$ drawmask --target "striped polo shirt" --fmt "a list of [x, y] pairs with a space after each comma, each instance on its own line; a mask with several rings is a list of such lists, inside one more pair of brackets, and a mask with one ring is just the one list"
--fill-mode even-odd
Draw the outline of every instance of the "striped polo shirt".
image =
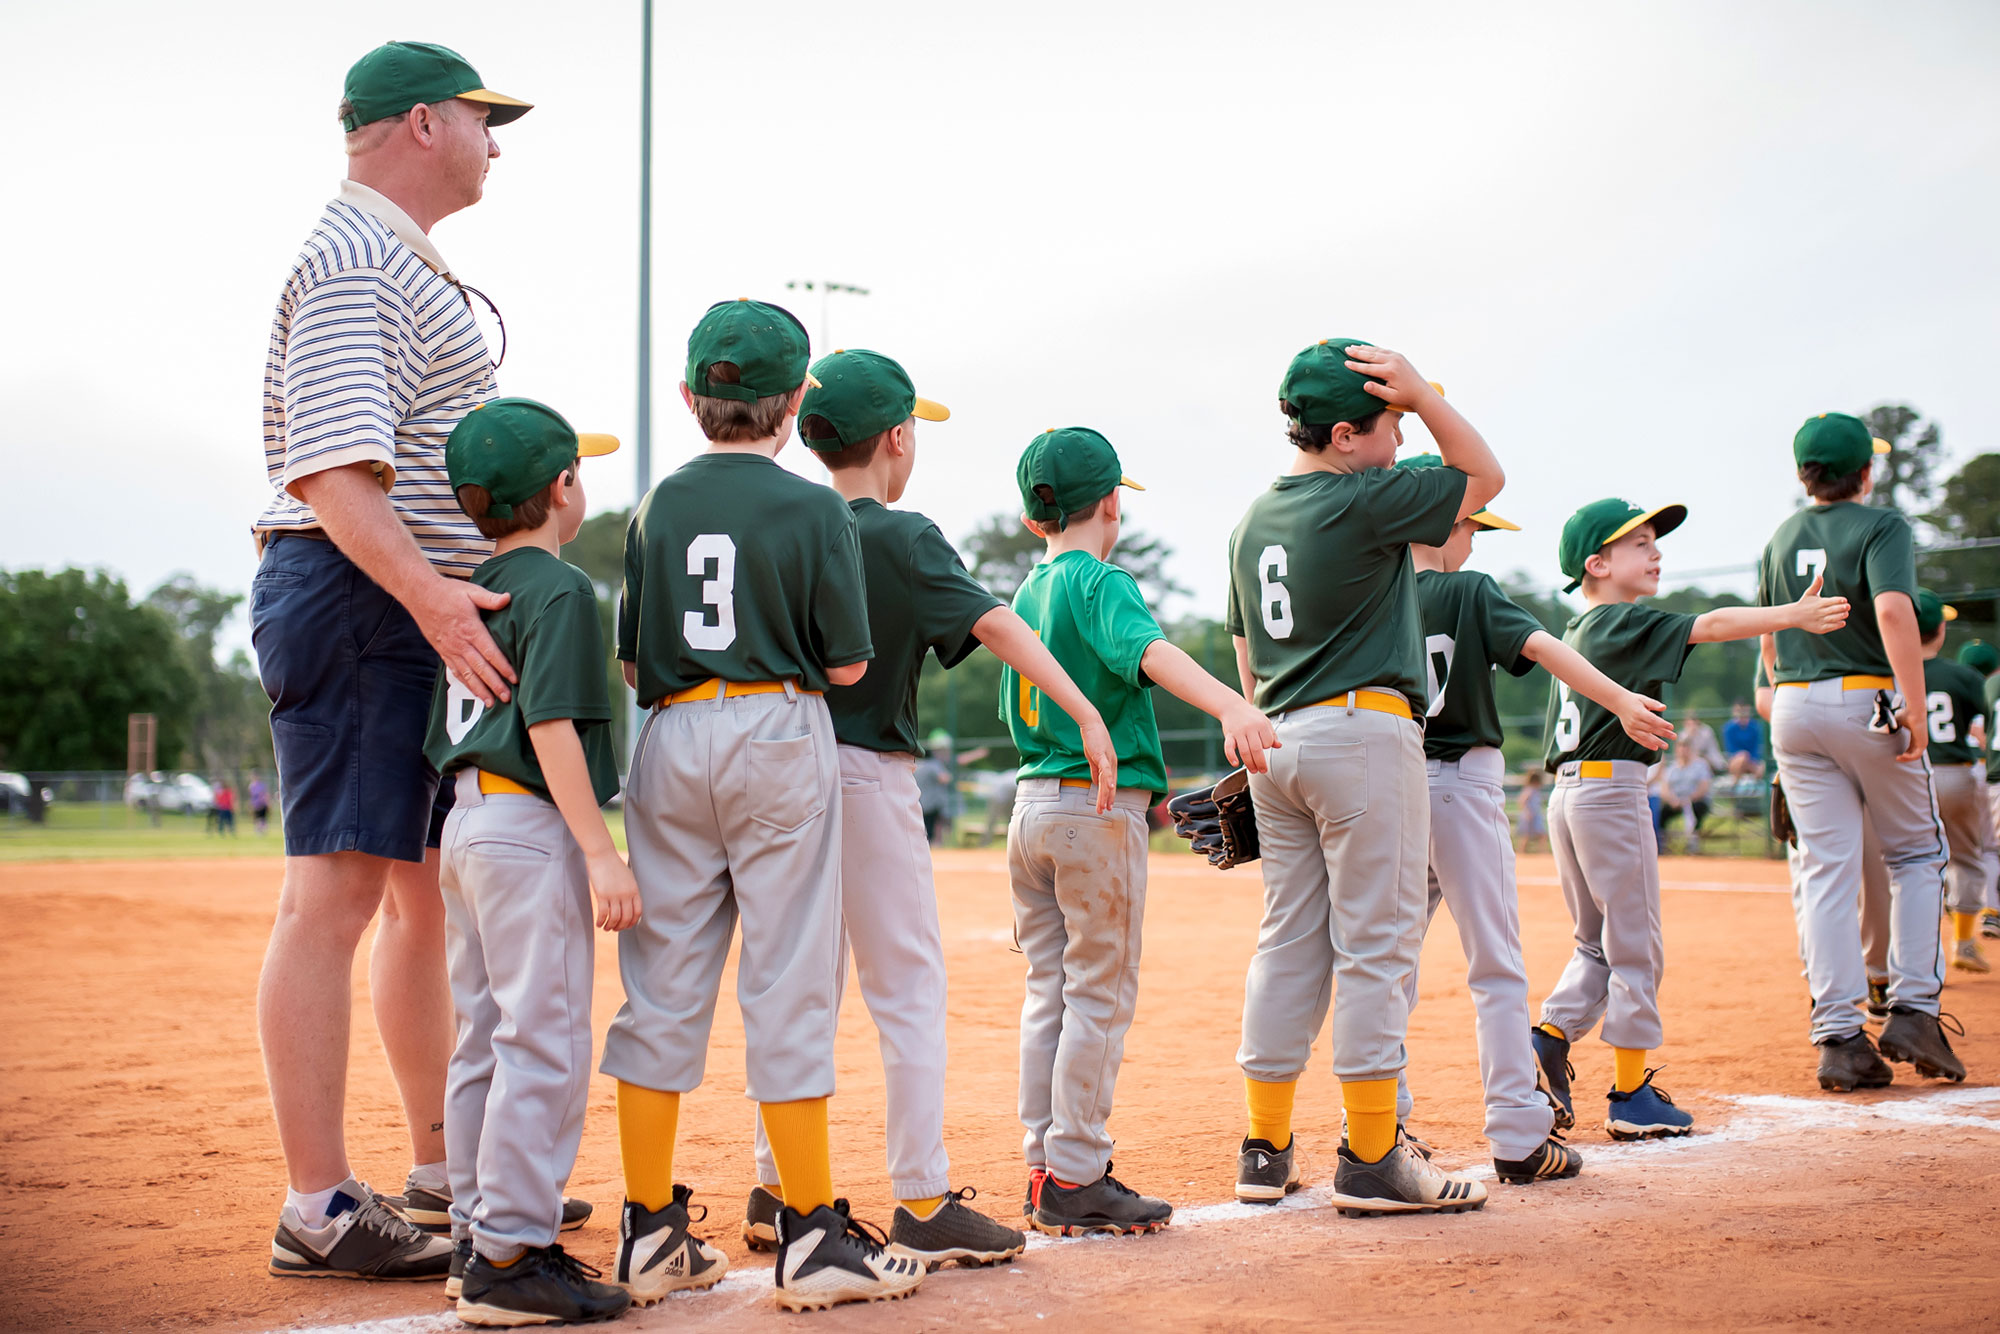
[[340, 466], [367, 462], [380, 478], [395, 510], [435, 569], [448, 576], [467, 577], [490, 555], [493, 545], [461, 510], [447, 480], [446, 439], [461, 417], [497, 393], [488, 348], [469, 304], [434, 245], [410, 217], [384, 195], [349, 179], [315, 226], [285, 284], [274, 319], [264, 383], [263, 428], [266, 468], [275, 497], [253, 526], [257, 535], [319, 526], [313, 511], [291, 490], [302, 477]]

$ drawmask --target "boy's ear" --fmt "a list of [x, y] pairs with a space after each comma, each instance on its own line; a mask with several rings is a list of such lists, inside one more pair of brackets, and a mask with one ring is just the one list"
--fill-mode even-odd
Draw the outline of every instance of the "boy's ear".
[[690, 412], [694, 411], [692, 401], [693, 395], [687, 383], [683, 380], [679, 385], [679, 391], [684, 403]]
[[886, 442], [892, 455], [900, 457], [908, 453], [911, 432], [909, 422], [905, 421], [892, 427]]
[[1108, 506], [1104, 512], [1106, 518], [1115, 521], [1119, 520], [1122, 515], [1122, 487], [1114, 488], [1108, 497]]
[[801, 409], [804, 395], [809, 387], [806, 383], [802, 382], [788, 397], [787, 416], [797, 417]]
[[552, 511], [567, 508], [574, 503], [570, 495], [570, 481], [575, 476], [571, 470], [567, 469], [550, 483], [543, 493], [543, 498]]
[[1046, 537], [1046, 533], [1037, 523], [1023, 512], [1020, 517], [1022, 524], [1027, 531], [1038, 537]]
[[1602, 549], [1587, 557], [1584, 567], [1585, 573], [1592, 577], [1601, 579], [1610, 576], [1610, 565]]
[[1355, 428], [1351, 422], [1337, 422], [1331, 429], [1329, 445], [1343, 453], [1352, 452], [1354, 448]]

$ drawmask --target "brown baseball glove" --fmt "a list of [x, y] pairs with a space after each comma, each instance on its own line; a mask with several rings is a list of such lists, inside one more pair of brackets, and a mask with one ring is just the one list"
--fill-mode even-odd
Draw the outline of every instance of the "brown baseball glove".
[[1254, 807], [1248, 786], [1247, 770], [1238, 769], [1210, 787], [1187, 792], [1170, 800], [1167, 807], [1178, 835], [1190, 841], [1194, 851], [1207, 856], [1211, 864], [1222, 870], [1259, 859], [1260, 853]]

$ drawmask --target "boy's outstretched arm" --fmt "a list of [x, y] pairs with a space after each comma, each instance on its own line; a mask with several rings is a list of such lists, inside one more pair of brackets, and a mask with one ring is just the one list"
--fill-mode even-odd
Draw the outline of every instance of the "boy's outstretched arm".
[[1822, 635], [1842, 627], [1848, 619], [1850, 606], [1846, 597], [1820, 597], [1824, 576], [1818, 576], [1797, 602], [1773, 607], [1728, 607], [1714, 609], [1697, 617], [1689, 636], [1689, 643], [1722, 642], [1764, 636], [1786, 629], [1798, 629]]
[[1141, 668], [1147, 677], [1179, 698], [1217, 718], [1223, 725], [1225, 755], [1232, 764], [1239, 764], [1258, 774], [1269, 770], [1264, 750], [1280, 746], [1269, 718], [1198, 665], [1187, 653], [1162, 638], [1149, 645], [1141, 658]]
[[633, 874], [615, 847], [596, 799], [583, 751], [572, 719], [553, 719], [530, 725], [529, 736], [551, 796], [585, 855], [590, 886], [597, 900], [596, 926], [608, 930], [622, 930], [639, 922], [640, 902]]
[[1416, 413], [1434, 437], [1444, 464], [1466, 474], [1467, 483], [1457, 518], [1463, 519], [1483, 509], [1504, 488], [1505, 476], [1499, 461], [1478, 431], [1400, 354], [1382, 348], [1358, 345], [1346, 349], [1349, 367], [1381, 380], [1364, 384], [1367, 391], [1392, 406]]
[[1927, 754], [1928, 728], [1924, 721], [1925, 684], [1921, 644], [1913, 603], [1907, 595], [1897, 592], [1884, 592], [1874, 596], [1873, 605], [1884, 650], [1889, 660], [1897, 690], [1903, 701], [1901, 716], [1907, 739], [1905, 751], [1897, 756], [1898, 762], [1915, 762]]
[[1091, 769], [1098, 813], [1108, 812], [1114, 802], [1118, 775], [1118, 759], [1107, 729], [1100, 714], [1020, 616], [1007, 607], [995, 607], [976, 620], [972, 633], [1005, 664], [1011, 667], [1079, 725], [1084, 752]]
[[1663, 716], [1665, 704], [1620, 686], [1605, 675], [1578, 652], [1546, 631], [1536, 631], [1522, 648], [1523, 655], [1536, 662], [1561, 681], [1614, 714], [1632, 740], [1651, 751], [1662, 751], [1674, 735], [1674, 728]]

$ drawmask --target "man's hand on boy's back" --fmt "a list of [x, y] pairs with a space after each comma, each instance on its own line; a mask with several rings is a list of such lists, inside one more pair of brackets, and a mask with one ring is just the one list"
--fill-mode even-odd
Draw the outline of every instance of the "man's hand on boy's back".
[[1816, 575], [1811, 585], [1791, 607], [1794, 617], [1794, 628], [1821, 635], [1840, 629], [1848, 620], [1851, 608], [1847, 598], [1838, 596], [1828, 597], [1819, 595], [1824, 580], [1822, 575]]
[[595, 922], [598, 928], [610, 931], [625, 930], [640, 921], [640, 901], [635, 879], [626, 861], [615, 849], [607, 849], [587, 859], [588, 878], [597, 906]]

